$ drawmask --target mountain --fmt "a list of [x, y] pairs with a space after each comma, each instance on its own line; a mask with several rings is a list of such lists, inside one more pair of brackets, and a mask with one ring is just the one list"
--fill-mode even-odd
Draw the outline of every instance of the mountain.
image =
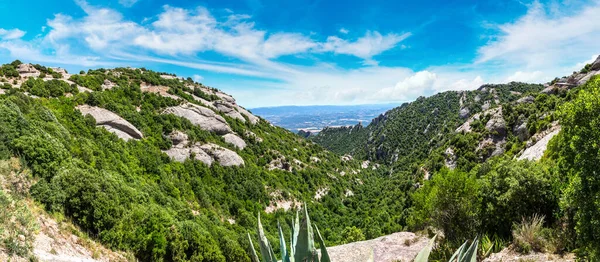
[[[358, 231], [362, 237], [372, 238], [402, 230], [406, 214], [387, 214], [388, 210], [404, 210], [412, 182], [404, 178], [389, 179], [379, 174], [387, 172], [348, 158], [343, 158], [282, 128], [275, 126], [238, 105], [234, 98], [214, 88], [169, 74], [138, 68], [95, 69], [72, 74], [62, 69], [16, 62], [0, 66], [0, 159], [18, 163], [31, 172], [18, 173], [30, 189], [14, 196], [34, 201], [49, 213], [70, 221], [90, 238], [99, 242], [108, 248], [125, 252], [142, 261], [249, 261], [247, 232], [256, 235], [257, 214], [262, 213], [262, 222], [272, 227], [280, 221], [287, 233], [291, 220], [285, 213], [306, 204], [314, 223], [323, 226], [323, 234], [328, 244], [344, 243], [349, 233]], [[9, 254], [26, 258], [33, 255], [35, 239], [28, 237], [24, 241], [22, 250], [14, 251], [6, 244], [0, 244], [0, 250], [9, 250]], [[378, 194], [380, 187], [401, 188], [406, 190]], [[383, 214], [375, 220], [365, 219], [369, 214]], [[371, 201], [376, 195], [379, 201], [375, 206]], [[274, 238], [277, 232], [270, 232], [269, 238]], [[14, 232], [15, 239], [22, 233]]]
[[264, 118], [275, 125], [285, 128], [296, 133], [301, 131], [316, 134], [322, 129], [327, 126], [344, 126], [355, 125], [362, 122], [366, 122], [380, 114], [396, 106], [395, 104], [378, 104], [374, 105], [361, 105], [339, 106], [286, 106], [274, 107], [252, 108], [252, 112]]

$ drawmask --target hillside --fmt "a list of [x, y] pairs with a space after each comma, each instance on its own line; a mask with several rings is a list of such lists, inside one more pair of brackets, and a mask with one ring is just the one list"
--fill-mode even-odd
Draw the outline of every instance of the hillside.
[[[284, 211], [307, 204], [315, 222], [324, 228], [323, 233], [328, 244], [346, 243], [352, 228], [361, 232], [356, 241], [402, 230], [406, 219], [407, 195], [413, 183], [406, 178], [388, 179], [381, 175], [386, 170], [360, 166], [361, 162], [340, 157], [288, 131], [274, 126], [237, 105], [234, 98], [216, 89], [165, 73], [131, 68], [100, 69], [70, 74], [62, 69], [15, 62], [0, 67], [2, 85], [0, 91], [0, 159], [17, 157], [24, 166], [31, 169], [31, 190], [27, 193], [49, 213], [62, 215], [106, 247], [131, 253], [141, 261], [182, 260], [222, 261], [249, 261], [246, 231], [255, 234], [256, 213], [263, 212], [263, 223], [274, 227], [279, 219], [288, 230], [291, 219]], [[390, 187], [385, 195], [378, 194], [381, 187]]]

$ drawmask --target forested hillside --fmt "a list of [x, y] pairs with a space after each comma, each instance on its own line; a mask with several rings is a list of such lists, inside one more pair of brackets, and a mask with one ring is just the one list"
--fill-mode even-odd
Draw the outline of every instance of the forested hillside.
[[374, 237], [402, 230], [406, 220], [407, 195], [413, 184], [408, 178], [386, 179], [385, 170], [361, 166], [360, 162], [342, 158], [281, 128], [273, 126], [237, 105], [232, 97], [191, 80], [143, 69], [124, 68], [91, 70], [72, 75], [63, 70], [15, 62], [0, 67], [3, 84], [0, 97], [0, 158], [7, 159], [14, 156], [32, 170], [30, 195], [50, 212], [62, 214], [109, 248], [131, 252], [141, 261], [249, 261], [247, 231], [254, 235], [257, 213], [262, 213], [264, 223], [274, 227], [278, 219], [287, 231], [292, 217], [284, 211], [307, 204], [315, 224], [320, 225], [328, 245]]

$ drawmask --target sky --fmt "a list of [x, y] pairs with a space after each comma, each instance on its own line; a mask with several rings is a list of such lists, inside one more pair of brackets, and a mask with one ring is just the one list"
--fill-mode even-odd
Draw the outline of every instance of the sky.
[[241, 105], [249, 108], [284, 105], [337, 105], [399, 103], [449, 90], [472, 90], [486, 83], [502, 83], [513, 81], [544, 83], [558, 76], [568, 75], [594, 60], [600, 53], [600, 0], [530, 1], [491, 0], [469, 1], [444, 0], [416, 1], [296, 0], [292, 1], [272, 0], [202, 0], [107, 0], [30, 0], [26, 1], [0, 0], [0, 63], [7, 63], [15, 60], [65, 68], [73, 73], [91, 68], [142, 67], [192, 78], [206, 85], [218, 88], [234, 96]]

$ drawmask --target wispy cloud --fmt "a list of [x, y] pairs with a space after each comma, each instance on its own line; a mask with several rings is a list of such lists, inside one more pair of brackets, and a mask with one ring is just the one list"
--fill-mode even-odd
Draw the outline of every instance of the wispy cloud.
[[131, 7], [139, 1], [140, 0], [119, 0], [119, 4], [123, 5], [125, 7]]
[[10, 40], [22, 38], [25, 34], [26, 32], [23, 31], [18, 29], [11, 29], [7, 30], [2, 28], [0, 28], [0, 39], [5, 40]]

